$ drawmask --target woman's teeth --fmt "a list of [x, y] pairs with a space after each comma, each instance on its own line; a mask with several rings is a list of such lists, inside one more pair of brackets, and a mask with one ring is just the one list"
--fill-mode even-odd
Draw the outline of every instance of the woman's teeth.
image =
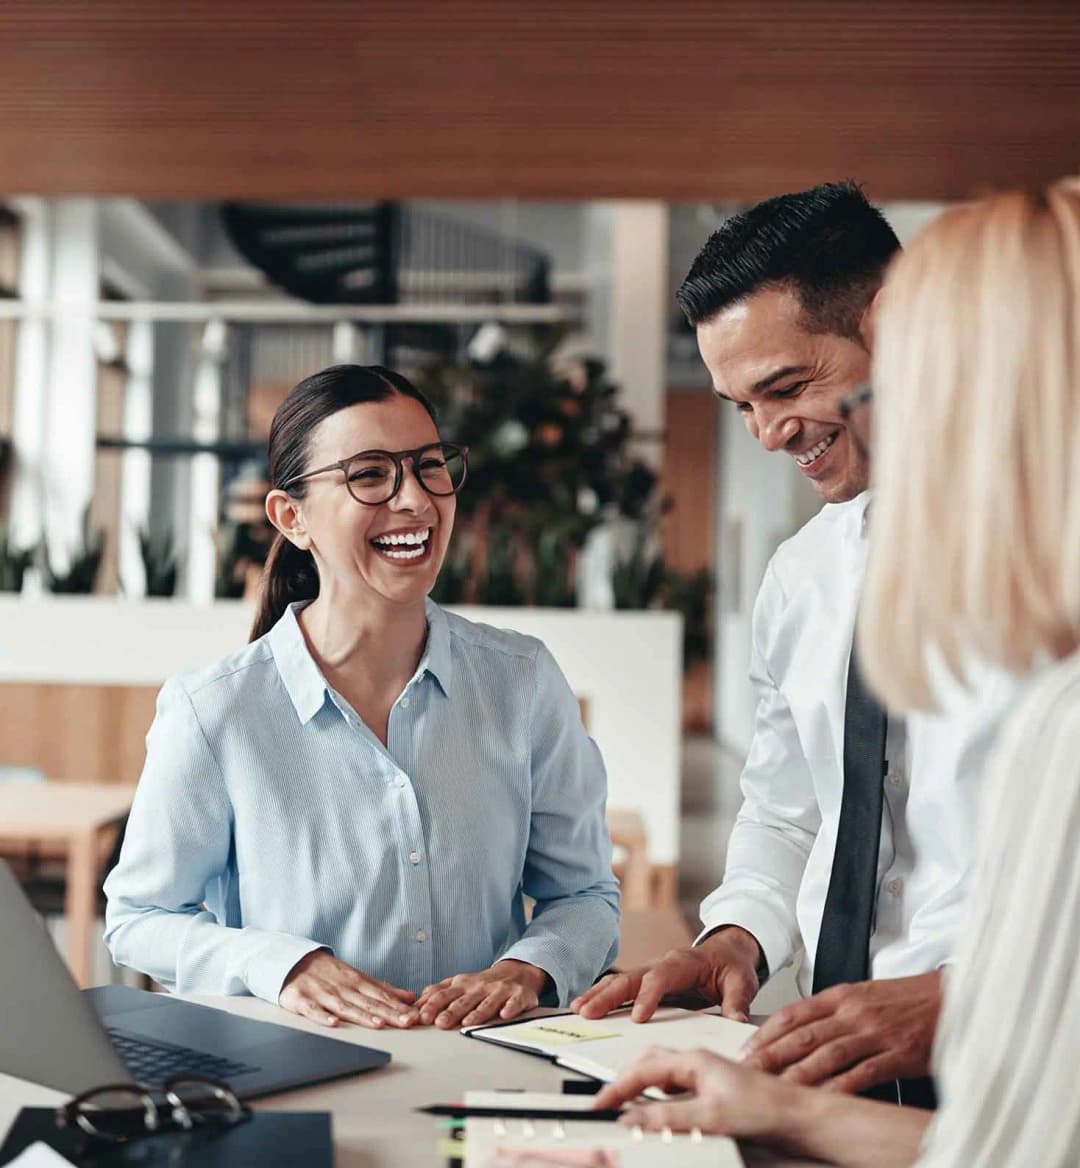
[[809, 450], [800, 455], [796, 456], [795, 460], [801, 466], [807, 466], [823, 454], [836, 440], [837, 433], [833, 433], [824, 439]]
[[376, 537], [370, 541], [383, 555], [396, 560], [411, 560], [424, 556], [431, 533], [431, 528], [416, 532], [409, 532], [398, 534], [390, 534]]

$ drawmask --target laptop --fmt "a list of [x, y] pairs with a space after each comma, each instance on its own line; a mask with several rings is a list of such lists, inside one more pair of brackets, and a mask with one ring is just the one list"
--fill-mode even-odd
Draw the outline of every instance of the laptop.
[[104, 1084], [137, 1081], [153, 1087], [172, 1074], [187, 1073], [226, 1079], [239, 1098], [248, 1099], [375, 1069], [391, 1061], [386, 1052], [284, 1026], [237, 1017], [223, 1011], [182, 1001], [166, 993], [152, 993], [118, 985], [79, 991], [52, 940], [6, 863], [0, 861], [0, 998], [4, 1022], [0, 1026], [0, 1071], [73, 1094]]

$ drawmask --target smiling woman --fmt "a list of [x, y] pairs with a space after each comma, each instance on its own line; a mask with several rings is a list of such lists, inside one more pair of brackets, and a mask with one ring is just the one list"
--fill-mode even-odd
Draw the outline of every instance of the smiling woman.
[[[264, 592], [252, 630], [252, 641], [270, 631], [290, 603], [323, 595], [324, 605], [330, 590], [353, 593], [364, 578], [355, 575], [356, 562], [347, 554], [343, 574], [335, 551], [338, 541], [328, 524], [365, 527], [367, 543], [385, 559], [398, 560], [378, 545], [410, 542], [426, 530], [424, 563], [428, 570], [412, 588], [421, 587], [420, 597], [427, 596], [437, 576], [452, 532], [455, 508], [452, 497], [465, 478], [465, 453], [453, 446], [454, 478], [445, 482], [447, 461], [439, 443], [434, 410], [427, 398], [400, 374], [379, 367], [333, 366], [300, 382], [277, 410], [270, 431], [269, 466], [272, 489], [267, 498], [267, 514], [279, 532], [266, 565]], [[390, 434], [409, 434], [419, 440], [415, 448], [397, 453], [382, 448]], [[444, 463], [433, 482], [432, 462]]]
[[[467, 450], [441, 441], [431, 405], [405, 378], [381, 367], [335, 366], [300, 382], [279, 407], [270, 431], [268, 515], [278, 532], [250, 645], [207, 668], [172, 679], [163, 687], [120, 863], [109, 878], [106, 939], [115, 958], [178, 990], [255, 994], [328, 1025], [454, 1025], [515, 1016], [546, 995], [563, 1004], [594, 980], [615, 954], [619, 901], [603, 812], [607, 784], [598, 751], [582, 727], [576, 700], [550, 653], [536, 639], [483, 626], [445, 612], [428, 599], [452, 536], [456, 491], [465, 483]], [[532, 921], [525, 923], [524, 896], [536, 900]]]

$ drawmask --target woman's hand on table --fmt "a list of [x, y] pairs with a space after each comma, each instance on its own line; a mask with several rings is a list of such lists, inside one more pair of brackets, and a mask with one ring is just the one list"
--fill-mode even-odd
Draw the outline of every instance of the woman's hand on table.
[[547, 980], [546, 972], [528, 963], [506, 959], [483, 971], [455, 975], [425, 988], [416, 1003], [422, 1023], [444, 1029], [462, 1025], [477, 1025], [495, 1019], [506, 1021], [537, 1007], [540, 994]]
[[[597, 1093], [594, 1106], [601, 1109], [617, 1108], [629, 1103], [618, 1122], [652, 1130], [688, 1131], [696, 1128], [704, 1132], [749, 1139], [765, 1140], [779, 1136], [787, 1115], [796, 1105], [800, 1094], [809, 1090], [760, 1071], [752, 1070], [704, 1050], [682, 1051], [654, 1048], [643, 1054], [628, 1071]], [[635, 1102], [644, 1090], [656, 1086], [666, 1092], [687, 1092], [685, 1096], [666, 1102]]]
[[279, 994], [278, 1005], [292, 1012], [327, 1026], [348, 1022], [375, 1029], [391, 1026], [405, 1028], [416, 1025], [420, 1020], [415, 994], [365, 974], [321, 948], [307, 954], [290, 971]]

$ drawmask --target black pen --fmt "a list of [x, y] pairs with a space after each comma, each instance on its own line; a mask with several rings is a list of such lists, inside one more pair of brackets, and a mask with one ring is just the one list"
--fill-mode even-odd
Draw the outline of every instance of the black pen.
[[489, 1118], [570, 1121], [605, 1121], [610, 1122], [618, 1119], [622, 1113], [620, 1109], [588, 1110], [547, 1110], [528, 1108], [496, 1107], [438, 1104], [421, 1107], [415, 1110], [429, 1115], [456, 1118]]

